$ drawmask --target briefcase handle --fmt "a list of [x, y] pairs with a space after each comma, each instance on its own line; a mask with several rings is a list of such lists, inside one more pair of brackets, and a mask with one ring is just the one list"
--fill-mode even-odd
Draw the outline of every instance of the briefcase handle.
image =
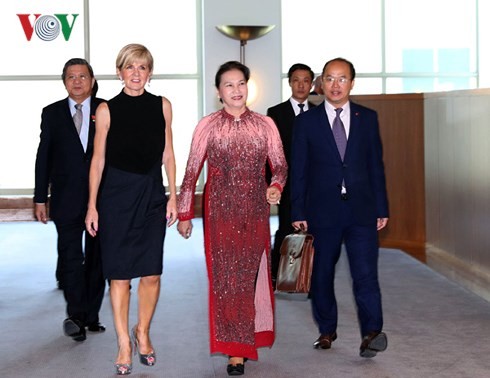
[[296, 234], [307, 234], [307, 232], [304, 228], [304, 225], [302, 224], [301, 223], [299, 231], [298, 229], [293, 230], [295, 231], [293, 232]]

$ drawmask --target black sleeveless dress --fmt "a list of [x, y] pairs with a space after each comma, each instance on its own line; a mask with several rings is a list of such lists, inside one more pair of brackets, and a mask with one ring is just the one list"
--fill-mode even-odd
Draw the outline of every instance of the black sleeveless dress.
[[134, 97], [122, 92], [108, 102], [111, 120], [110, 127], [107, 137], [105, 168], [98, 198], [99, 220], [99, 230], [104, 277], [108, 279], [128, 279], [151, 275], [161, 275], [163, 267], [163, 245], [166, 229], [166, 198], [162, 175], [162, 157], [165, 144], [165, 122], [162, 107], [162, 98], [151, 94], [145, 91], [142, 95]]

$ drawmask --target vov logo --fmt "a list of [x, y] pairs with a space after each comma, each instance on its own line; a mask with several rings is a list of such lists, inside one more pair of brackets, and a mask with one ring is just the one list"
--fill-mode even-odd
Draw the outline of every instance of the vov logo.
[[68, 42], [76, 20], [79, 14], [72, 14], [73, 18], [71, 25], [68, 21], [68, 14], [60, 14], [48, 15], [34, 14], [35, 18], [33, 22], [30, 21], [30, 14], [17, 14], [27, 39], [27, 41], [30, 41], [34, 32], [38, 38], [44, 41], [52, 41], [58, 37], [61, 31], [65, 40]]

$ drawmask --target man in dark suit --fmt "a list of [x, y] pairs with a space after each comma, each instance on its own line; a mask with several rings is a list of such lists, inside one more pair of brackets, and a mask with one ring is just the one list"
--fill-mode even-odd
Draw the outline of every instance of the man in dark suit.
[[[279, 131], [282, 142], [287, 163], [290, 168], [291, 164], [290, 154], [294, 120], [297, 115], [307, 111], [315, 105], [307, 100], [312, 86], [314, 74], [310, 67], [304, 64], [298, 63], [291, 66], [288, 72], [288, 81], [292, 93], [290, 98], [286, 101], [269, 108], [266, 114], [273, 119]], [[275, 284], [279, 265], [281, 244], [286, 236], [294, 231], [291, 224], [290, 183], [289, 176], [282, 193], [280, 204], [278, 206], [278, 213], [279, 227], [275, 234], [274, 245], [271, 256], [271, 273], [274, 286]]]
[[387, 348], [387, 336], [382, 330], [383, 322], [381, 295], [378, 280], [378, 231], [386, 226], [388, 219], [388, 207], [382, 151], [377, 115], [375, 111], [349, 101], [350, 92], [354, 85], [355, 71], [352, 63], [342, 58], [336, 58], [326, 63], [322, 72], [325, 102], [295, 119], [292, 152], [292, 175], [291, 179], [293, 228], [306, 228], [314, 237], [315, 253], [311, 289], [312, 309], [314, 318], [319, 328], [320, 336], [314, 343], [315, 348], [329, 349], [337, 336], [337, 307], [334, 290], [335, 267], [340, 255], [342, 243], [345, 243], [353, 284], [353, 291], [357, 309], [361, 335], [360, 356], [371, 357]]
[[85, 231], [85, 217], [88, 199], [88, 175], [93, 149], [93, 143], [95, 131], [94, 117], [97, 106], [104, 100], [90, 96], [95, 80], [92, 67], [85, 59], [74, 58], [65, 63], [62, 74], [62, 79], [68, 93], [68, 97], [45, 107], [42, 112], [40, 141], [37, 153], [35, 169], [35, 191], [34, 195], [35, 215], [38, 221], [47, 223], [48, 215], [46, 205], [50, 188], [50, 198], [49, 215], [55, 224], [58, 236], [58, 244], [59, 274], [66, 303], [68, 318], [63, 321], [64, 333], [76, 341], [86, 340], [86, 328], [91, 332], [104, 332], [105, 328], [99, 321], [98, 315], [101, 305], [105, 288], [98, 246], [98, 239], [90, 237]]

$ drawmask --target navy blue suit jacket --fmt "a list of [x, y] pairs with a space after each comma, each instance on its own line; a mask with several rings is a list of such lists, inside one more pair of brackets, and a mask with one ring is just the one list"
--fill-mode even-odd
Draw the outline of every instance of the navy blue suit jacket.
[[86, 153], [84, 150], [74, 124], [69, 107], [68, 97], [45, 107], [42, 112], [40, 143], [37, 152], [35, 170], [35, 180], [34, 203], [46, 203], [48, 196], [48, 188], [50, 188], [50, 218], [56, 221], [69, 221], [81, 216], [84, 217], [86, 212], [88, 199], [88, 177], [93, 148], [95, 129], [94, 117], [97, 106], [104, 100], [97, 98], [91, 98], [88, 142]]
[[292, 221], [307, 221], [310, 227], [328, 227], [338, 224], [342, 205], [340, 197], [342, 181], [344, 180], [348, 195], [348, 199], [356, 224], [361, 225], [376, 224], [376, 219], [389, 217], [382, 150], [377, 113], [372, 109], [350, 102], [350, 130], [344, 160], [340, 157], [326, 112], [325, 105], [321, 104], [295, 118], [293, 135], [291, 165], [291, 187]]

